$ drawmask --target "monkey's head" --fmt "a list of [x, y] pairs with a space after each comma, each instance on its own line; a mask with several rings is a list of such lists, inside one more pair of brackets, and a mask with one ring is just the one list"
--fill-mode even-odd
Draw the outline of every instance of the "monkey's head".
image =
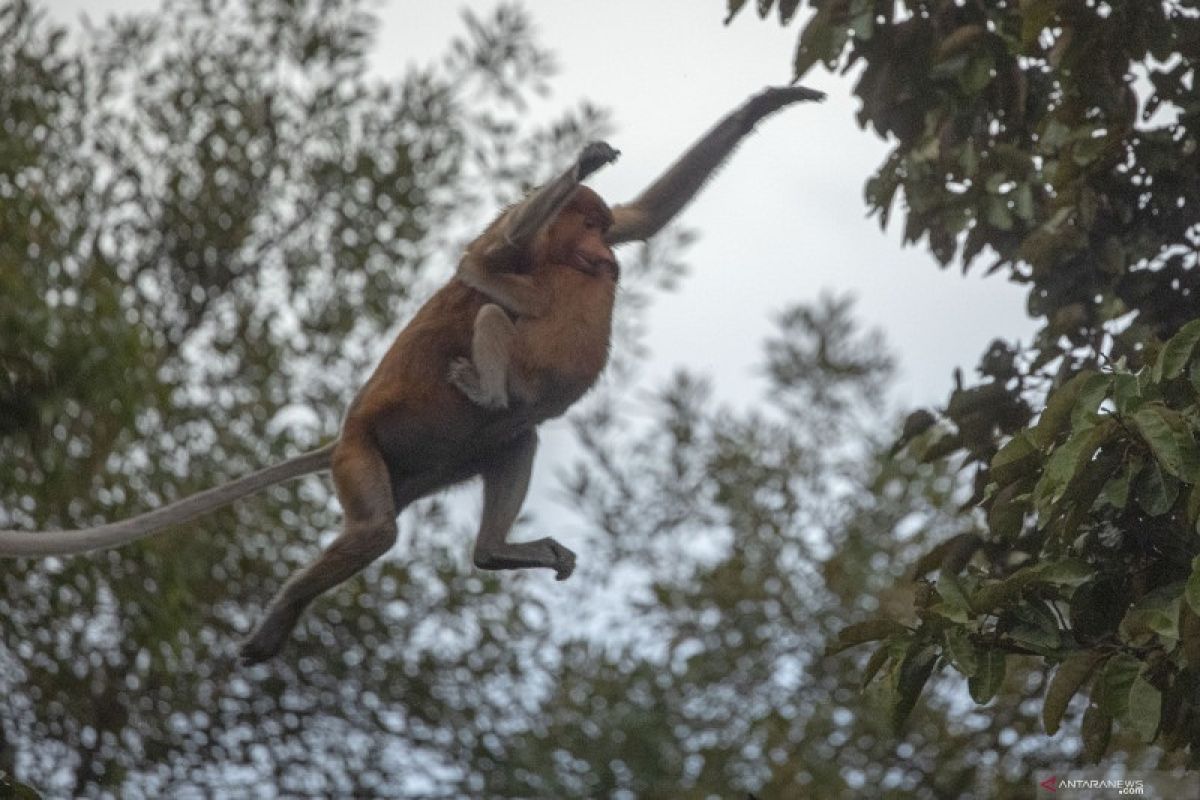
[[615, 254], [605, 238], [613, 223], [613, 216], [608, 206], [598, 194], [586, 186], [580, 186], [571, 199], [549, 226], [544, 243], [546, 256], [549, 263], [573, 268], [592, 276], [606, 276], [615, 282], [619, 277], [619, 270]]

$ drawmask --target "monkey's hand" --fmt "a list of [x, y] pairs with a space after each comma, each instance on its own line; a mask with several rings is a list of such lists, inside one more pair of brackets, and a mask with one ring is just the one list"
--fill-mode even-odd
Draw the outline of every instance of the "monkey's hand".
[[614, 162], [619, 156], [621, 152], [604, 142], [591, 142], [584, 147], [577, 161], [577, 176], [580, 181], [584, 179], [606, 164]]
[[824, 92], [797, 85], [782, 87], [769, 87], [753, 96], [741, 109], [744, 124], [749, 128], [753, 127], [758, 121], [779, 109], [796, 102], [819, 102], [824, 100], [826, 96]]

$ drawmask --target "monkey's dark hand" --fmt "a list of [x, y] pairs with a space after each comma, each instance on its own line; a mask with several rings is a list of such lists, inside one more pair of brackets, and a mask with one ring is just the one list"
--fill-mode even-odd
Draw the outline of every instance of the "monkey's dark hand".
[[743, 123], [747, 130], [751, 128], [764, 117], [779, 109], [796, 102], [819, 102], [824, 100], [826, 96], [824, 92], [797, 85], [782, 87], [769, 87], [755, 95], [739, 110]]
[[578, 179], [582, 180], [606, 164], [611, 163], [619, 157], [620, 152], [605, 142], [591, 142], [584, 147], [577, 161], [577, 169]]

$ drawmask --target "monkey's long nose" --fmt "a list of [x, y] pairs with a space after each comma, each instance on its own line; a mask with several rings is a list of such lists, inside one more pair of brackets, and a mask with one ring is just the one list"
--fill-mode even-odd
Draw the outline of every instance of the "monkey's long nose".
[[594, 272], [598, 274], [606, 272], [614, 278], [618, 275], [618, 267], [615, 258], [608, 256], [603, 256], [591, 260], [591, 264]]
[[618, 274], [618, 266], [613, 253], [608, 247], [585, 247], [579, 249], [576, 256], [585, 272], [593, 275], [608, 274], [615, 279]]

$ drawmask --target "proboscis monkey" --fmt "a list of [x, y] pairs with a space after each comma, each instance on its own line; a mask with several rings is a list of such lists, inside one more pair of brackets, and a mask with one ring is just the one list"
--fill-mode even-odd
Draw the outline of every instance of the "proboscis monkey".
[[[264, 660], [278, 653], [306, 606], [318, 595], [344, 581], [390, 549], [397, 536], [396, 515], [413, 501], [477, 475], [483, 478], [484, 501], [473, 561], [481, 569], [550, 568], [563, 580], [574, 568], [575, 554], [552, 538], [512, 543], [506, 539], [525, 497], [536, 447], [536, 425], [565, 411], [593, 385], [607, 362], [617, 273], [610, 246], [650, 237], [674, 217], [761, 119], [790, 103], [822, 99], [822, 93], [798, 86], [765, 89], [722, 119], [633, 201], [610, 209], [593, 191], [579, 185], [580, 178], [616, 155], [604, 144], [589, 145], [569, 170], [502, 214], [476, 243], [459, 274], [425, 303], [399, 335], [348, 408], [339, 438], [329, 445], [127, 520], [86, 529], [42, 532], [0, 530], [0, 557], [65, 555], [118, 546], [182, 523], [274, 484], [329, 467], [345, 518], [343, 531], [314, 562], [287, 581], [240, 652], [248, 664]], [[505, 350], [509, 373], [526, 385], [519, 404], [495, 410], [474, 403], [447, 378], [452, 366], [468, 356], [488, 369], [488, 354], [471, 354], [479, 312], [487, 305], [506, 307], [520, 317], [519, 341]], [[596, 254], [595, 238], [580, 233], [599, 220], [606, 254]]]

